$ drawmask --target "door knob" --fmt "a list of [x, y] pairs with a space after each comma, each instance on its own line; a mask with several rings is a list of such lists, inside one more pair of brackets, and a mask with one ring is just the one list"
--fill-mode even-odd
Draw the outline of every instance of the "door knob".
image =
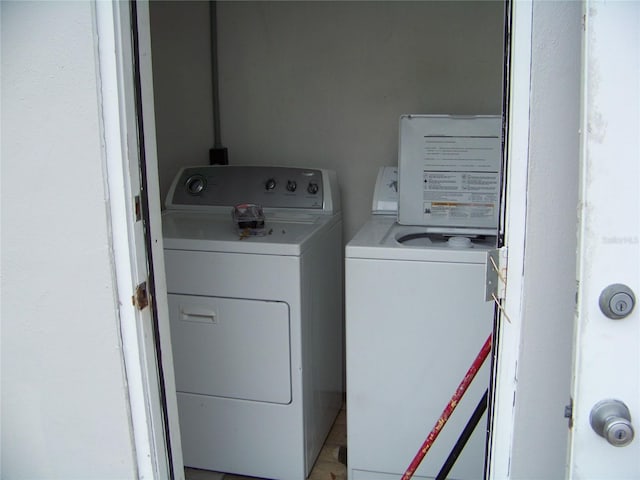
[[634, 436], [634, 432], [628, 407], [621, 401], [613, 399], [609, 399], [598, 402], [592, 409], [590, 416], [590, 422], [593, 429], [597, 434], [603, 437], [612, 445], [618, 447], [622, 447], [632, 443]]

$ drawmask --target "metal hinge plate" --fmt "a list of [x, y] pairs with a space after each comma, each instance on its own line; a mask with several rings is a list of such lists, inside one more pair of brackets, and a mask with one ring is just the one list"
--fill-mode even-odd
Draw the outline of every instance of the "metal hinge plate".
[[569, 404], [565, 406], [564, 411], [564, 417], [568, 419], [568, 427], [571, 429], [573, 426], [573, 410], [574, 406], [572, 397], [570, 400]]
[[139, 284], [136, 288], [132, 297], [132, 302], [135, 307], [139, 310], [143, 310], [145, 308], [149, 305], [149, 297], [147, 287], [147, 283], [146, 281]]
[[135, 221], [137, 222], [141, 220], [142, 218], [142, 214], [141, 197], [137, 194], [134, 198]]
[[494, 301], [504, 299], [506, 286], [507, 270], [507, 247], [487, 251], [486, 268], [485, 301]]

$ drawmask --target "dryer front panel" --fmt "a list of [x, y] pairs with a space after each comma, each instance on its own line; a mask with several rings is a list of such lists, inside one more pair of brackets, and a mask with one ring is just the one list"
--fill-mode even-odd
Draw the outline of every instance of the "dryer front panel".
[[291, 403], [291, 367], [289, 306], [284, 302], [169, 294], [169, 303], [176, 383], [178, 392], [282, 404]]

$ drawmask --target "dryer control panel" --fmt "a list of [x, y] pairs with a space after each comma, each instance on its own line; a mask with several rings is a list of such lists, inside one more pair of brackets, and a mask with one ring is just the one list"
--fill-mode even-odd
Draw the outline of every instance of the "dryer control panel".
[[264, 208], [307, 210], [311, 210], [317, 213], [333, 213], [339, 210], [336, 175], [332, 170], [271, 166], [226, 166], [212, 165], [182, 168], [174, 180], [165, 203], [167, 209], [214, 210], [218, 207], [230, 207], [238, 204], [251, 203], [260, 205]]

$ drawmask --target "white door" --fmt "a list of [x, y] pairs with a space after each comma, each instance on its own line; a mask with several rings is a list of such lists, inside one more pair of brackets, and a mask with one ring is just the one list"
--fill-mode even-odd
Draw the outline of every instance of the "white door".
[[[573, 425], [570, 436], [569, 478], [592, 479], [640, 478], [640, 308], [632, 306], [640, 297], [640, 247], [639, 240], [640, 196], [640, 2], [608, 2], [586, 1], [585, 18], [583, 80], [582, 157], [578, 276], [579, 281], [575, 341], [573, 400]], [[631, 420], [626, 420], [627, 408]]]

